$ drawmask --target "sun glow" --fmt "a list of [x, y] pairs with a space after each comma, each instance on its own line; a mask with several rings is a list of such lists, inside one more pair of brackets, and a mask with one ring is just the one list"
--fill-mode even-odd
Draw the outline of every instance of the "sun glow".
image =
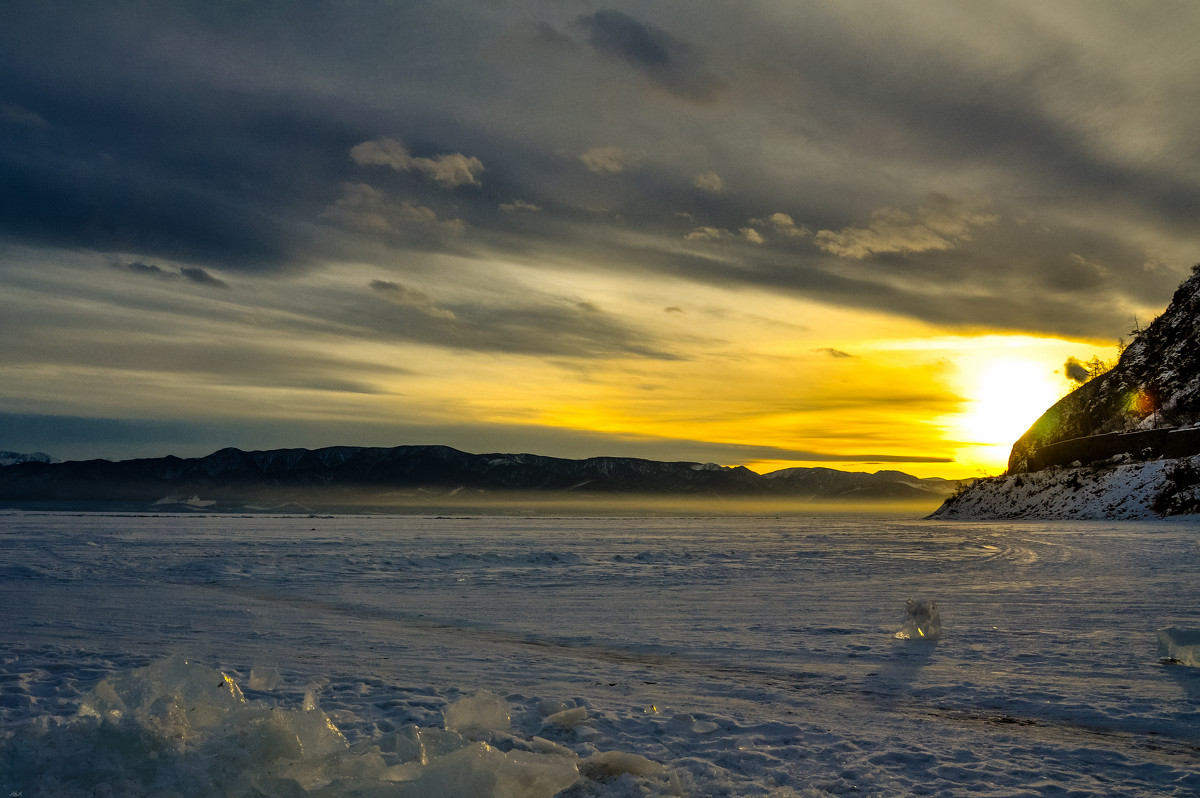
[[1010, 445], [1026, 431], [1039, 416], [1063, 394], [1063, 383], [1041, 363], [1018, 357], [1002, 357], [985, 361], [979, 366], [970, 395], [970, 409], [960, 419], [959, 428], [971, 443], [989, 445], [1005, 444]]

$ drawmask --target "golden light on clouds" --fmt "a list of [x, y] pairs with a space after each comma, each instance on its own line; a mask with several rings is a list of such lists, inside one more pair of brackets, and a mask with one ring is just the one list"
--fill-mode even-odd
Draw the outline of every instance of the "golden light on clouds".
[[[734, 291], [663, 276], [597, 274], [493, 260], [485, 278], [434, 282], [428, 272], [393, 281], [371, 263], [343, 263], [294, 277], [290, 291], [267, 293], [268, 284], [242, 279], [235, 290], [214, 293], [192, 308], [176, 302], [171, 318], [158, 313], [108, 324], [122, 328], [123, 347], [81, 347], [76, 329], [63, 322], [43, 330], [37, 345], [76, 353], [55, 368], [12, 362], [0, 370], [9, 379], [3, 397], [17, 410], [84, 415], [75, 385], [85, 382], [91, 411], [162, 419], [165, 407], [214, 423], [228, 419], [330, 425], [326, 440], [340, 443], [356, 424], [380, 432], [352, 439], [357, 444], [448, 443], [468, 450], [527, 451], [577, 457], [619, 455], [739, 464], [760, 472], [796, 466], [865, 471], [895, 469], [919, 476], [967, 477], [1003, 471], [1011, 443], [1070, 386], [1062, 372], [1066, 358], [1111, 360], [1116, 350], [1084, 342], [1008, 334], [948, 335], [944, 328], [892, 314], [849, 309], [761, 290]], [[69, 301], [88, 329], [97, 329], [104, 310], [121, 308], [133, 297], [155, 300], [181, 284], [104, 268], [108, 281]], [[445, 440], [446, 431], [465, 426], [503, 430], [502, 435]], [[437, 275], [458, 274], [470, 264], [443, 257]], [[149, 334], [173, 321], [178, 334], [166, 340]], [[542, 451], [542, 440], [574, 441], [555, 452]], [[404, 425], [404, 433], [388, 433], [389, 425]]]

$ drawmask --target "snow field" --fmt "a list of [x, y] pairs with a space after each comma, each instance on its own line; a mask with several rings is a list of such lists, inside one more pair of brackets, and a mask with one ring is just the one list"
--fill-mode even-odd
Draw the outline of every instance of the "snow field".
[[[535, 794], [534, 780], [558, 796], [1031, 795], [1053, 794], [1190, 795], [1200, 791], [1200, 679], [1195, 668], [1163, 661], [1156, 629], [1200, 629], [1194, 573], [1200, 529], [1195, 523], [964, 523], [849, 517], [723, 519], [138, 517], [12, 514], [0, 517], [5, 559], [0, 589], [0, 791], [44, 795], [437, 795], [455, 778], [462, 795]], [[205, 700], [136, 686], [185, 660], [204, 674]], [[895, 639], [910, 618], [908, 598], [936, 600], [942, 632], [937, 640]], [[97, 701], [106, 683], [126, 706]]]

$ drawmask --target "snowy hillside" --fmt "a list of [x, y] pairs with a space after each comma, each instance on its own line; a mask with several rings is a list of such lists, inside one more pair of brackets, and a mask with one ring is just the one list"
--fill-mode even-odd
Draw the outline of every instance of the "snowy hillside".
[[[1195, 424], [1200, 418], [1200, 263], [1176, 292], [1166, 311], [1136, 336], [1112, 369], [1084, 384], [1048, 409], [1012, 447], [1007, 475], [979, 480], [964, 491], [948, 499], [932, 517], [962, 519], [1026, 518], [1059, 519], [1135, 518], [1200, 513], [1197, 487], [1200, 482], [1200, 456], [1195, 454]], [[1138, 430], [1138, 434], [1109, 435]], [[1066, 467], [1052, 464], [1073, 461]]]
[[1133, 340], [1124, 351], [1115, 367], [1081, 386], [1048, 409], [1014, 445], [1009, 460], [1009, 473], [1028, 471], [1030, 454], [1037, 448], [1061, 441], [1109, 432], [1190, 425], [1200, 420], [1200, 269], [1193, 267], [1193, 273], [1176, 291], [1167, 309]]
[[1178, 460], [1159, 460], [1147, 462], [1128, 462], [1076, 468], [1056, 467], [1030, 473], [1013, 474], [979, 480], [961, 494], [946, 501], [931, 517], [956, 520], [1014, 518], [1062, 519], [1135, 519], [1197, 512], [1200, 508], [1197, 479], [1200, 456]]

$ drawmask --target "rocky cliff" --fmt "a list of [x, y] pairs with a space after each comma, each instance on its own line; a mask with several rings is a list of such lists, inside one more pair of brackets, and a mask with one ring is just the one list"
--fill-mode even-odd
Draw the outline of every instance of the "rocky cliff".
[[1008, 467], [1009, 474], [1031, 471], [1033, 451], [1066, 440], [1113, 432], [1189, 426], [1200, 420], [1200, 267], [1199, 263], [1191, 277], [1177, 289], [1166, 311], [1136, 335], [1111, 370], [1087, 382], [1048, 409], [1012, 447]]
[[1200, 344], [1200, 267], [1197, 263], [1190, 278], [1180, 285], [1166, 310], [1145, 329], [1138, 332], [1112, 369], [1090, 380], [1049, 408], [1013, 445], [1006, 475], [980, 480], [945, 502], [933, 518], [1135, 518], [1200, 513]]

